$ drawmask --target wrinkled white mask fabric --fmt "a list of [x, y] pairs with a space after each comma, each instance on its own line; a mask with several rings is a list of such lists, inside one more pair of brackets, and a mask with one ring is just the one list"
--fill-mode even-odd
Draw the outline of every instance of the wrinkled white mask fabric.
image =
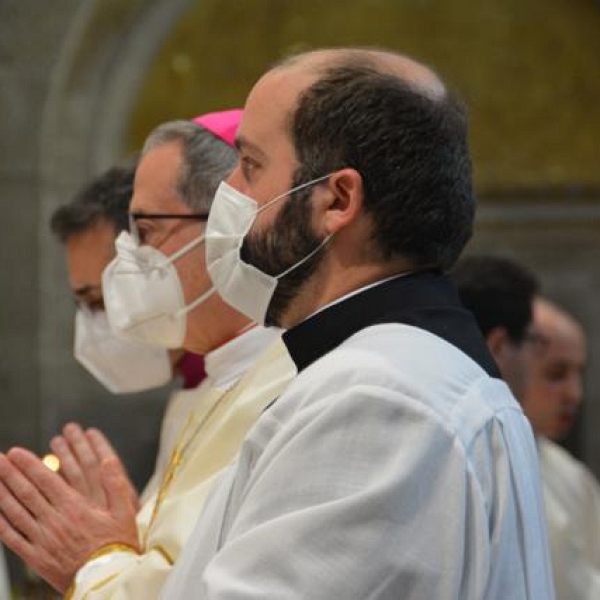
[[313, 256], [331, 239], [331, 235], [326, 237], [313, 251], [283, 272], [275, 276], [268, 275], [254, 266], [243, 261], [240, 252], [244, 239], [259, 213], [269, 207], [275, 202], [290, 195], [294, 192], [327, 179], [330, 174], [295, 187], [274, 198], [259, 208], [255, 200], [222, 181], [217, 190], [210, 211], [205, 234], [207, 268], [214, 286], [222, 298], [233, 307], [259, 324], [264, 325], [267, 310], [279, 279], [296, 269]]
[[122, 340], [116, 337], [111, 331], [106, 313], [102, 311], [92, 311], [85, 306], [77, 309], [75, 321], [75, 332], [74, 351], [75, 357], [89, 372], [113, 394], [124, 394], [138, 392], [162, 386], [172, 379], [172, 369], [167, 350], [163, 348]]
[[116, 336], [122, 339], [170, 348], [178, 348], [182, 346], [186, 331], [187, 314], [210, 297], [215, 291], [214, 286], [186, 307], [182, 286], [174, 262], [190, 250], [204, 242], [204, 236], [195, 239], [169, 257], [150, 246], [137, 244], [128, 232], [124, 231], [118, 237], [115, 243], [117, 255], [104, 271], [102, 275], [104, 303], [111, 329]]

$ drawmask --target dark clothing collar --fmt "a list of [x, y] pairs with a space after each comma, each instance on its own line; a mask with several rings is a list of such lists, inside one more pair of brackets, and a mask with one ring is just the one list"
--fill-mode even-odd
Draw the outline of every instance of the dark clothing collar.
[[385, 281], [347, 298], [320, 311], [283, 334], [283, 340], [299, 372], [335, 348], [352, 335], [365, 328], [376, 324], [400, 323], [417, 327], [427, 331], [454, 345], [476, 362], [492, 377], [500, 377], [498, 369], [472, 314], [463, 307], [453, 284], [448, 278], [436, 271], [422, 271]]

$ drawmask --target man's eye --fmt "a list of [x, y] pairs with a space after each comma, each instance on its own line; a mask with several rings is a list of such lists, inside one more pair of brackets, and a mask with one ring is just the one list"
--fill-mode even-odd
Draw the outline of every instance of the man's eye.
[[548, 381], [553, 382], [559, 382], [563, 380], [567, 377], [568, 373], [567, 369], [560, 367], [551, 367], [546, 370], [545, 374]]
[[250, 157], [242, 157], [240, 160], [242, 168], [243, 173], [246, 178], [250, 178], [254, 172], [258, 167], [258, 163]]
[[137, 224], [136, 230], [136, 234], [138, 242], [141, 245], [147, 243], [148, 233], [148, 227], [142, 224]]

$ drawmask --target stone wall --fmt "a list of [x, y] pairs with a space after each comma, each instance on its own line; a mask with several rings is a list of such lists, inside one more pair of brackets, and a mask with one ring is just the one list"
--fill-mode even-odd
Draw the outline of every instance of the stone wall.
[[62, 249], [48, 231], [49, 215], [85, 182], [118, 159], [123, 151], [125, 131], [133, 100], [139, 92], [140, 78], [186, 3], [178, 0], [97, 0], [55, 0], [46, 3], [35, 0], [11, 0], [0, 2], [0, 200], [5, 223], [0, 241], [0, 390], [3, 400], [0, 441], [2, 451], [16, 443], [45, 453], [48, 441], [66, 420], [72, 419], [104, 429], [120, 451], [136, 482], [141, 485], [153, 467], [158, 427], [168, 390], [130, 397], [112, 397], [75, 362], [72, 355], [74, 308], [67, 282]]

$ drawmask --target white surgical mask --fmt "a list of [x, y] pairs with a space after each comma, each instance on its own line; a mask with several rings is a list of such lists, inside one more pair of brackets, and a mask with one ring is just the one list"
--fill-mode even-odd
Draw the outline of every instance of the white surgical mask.
[[195, 247], [203, 243], [204, 236], [195, 239], [168, 258], [157, 249], [146, 245], [139, 246], [127, 231], [120, 234], [115, 243], [117, 256], [106, 268], [102, 275], [104, 303], [112, 331], [122, 339], [156, 345], [168, 348], [178, 348], [182, 346], [186, 332], [187, 313], [210, 297], [214, 292], [214, 288], [210, 289], [186, 307], [182, 286], [174, 262]]
[[113, 394], [120, 394], [138, 392], [161, 386], [169, 382], [172, 377], [172, 369], [167, 350], [163, 348], [121, 340], [112, 333], [106, 313], [102, 311], [91, 311], [86, 305], [77, 309], [75, 321], [75, 334], [74, 351], [75, 357], [89, 372]]
[[277, 285], [278, 280], [297, 268], [309, 259], [330, 240], [331, 235], [326, 237], [314, 250], [283, 272], [275, 276], [269, 275], [242, 260], [240, 252], [244, 239], [259, 213], [277, 201], [288, 196], [294, 192], [327, 179], [329, 174], [293, 188], [271, 200], [259, 208], [256, 201], [222, 181], [217, 190], [210, 211], [205, 234], [207, 269], [214, 285], [220, 296], [230, 305], [259, 324], [264, 324], [267, 310]]

